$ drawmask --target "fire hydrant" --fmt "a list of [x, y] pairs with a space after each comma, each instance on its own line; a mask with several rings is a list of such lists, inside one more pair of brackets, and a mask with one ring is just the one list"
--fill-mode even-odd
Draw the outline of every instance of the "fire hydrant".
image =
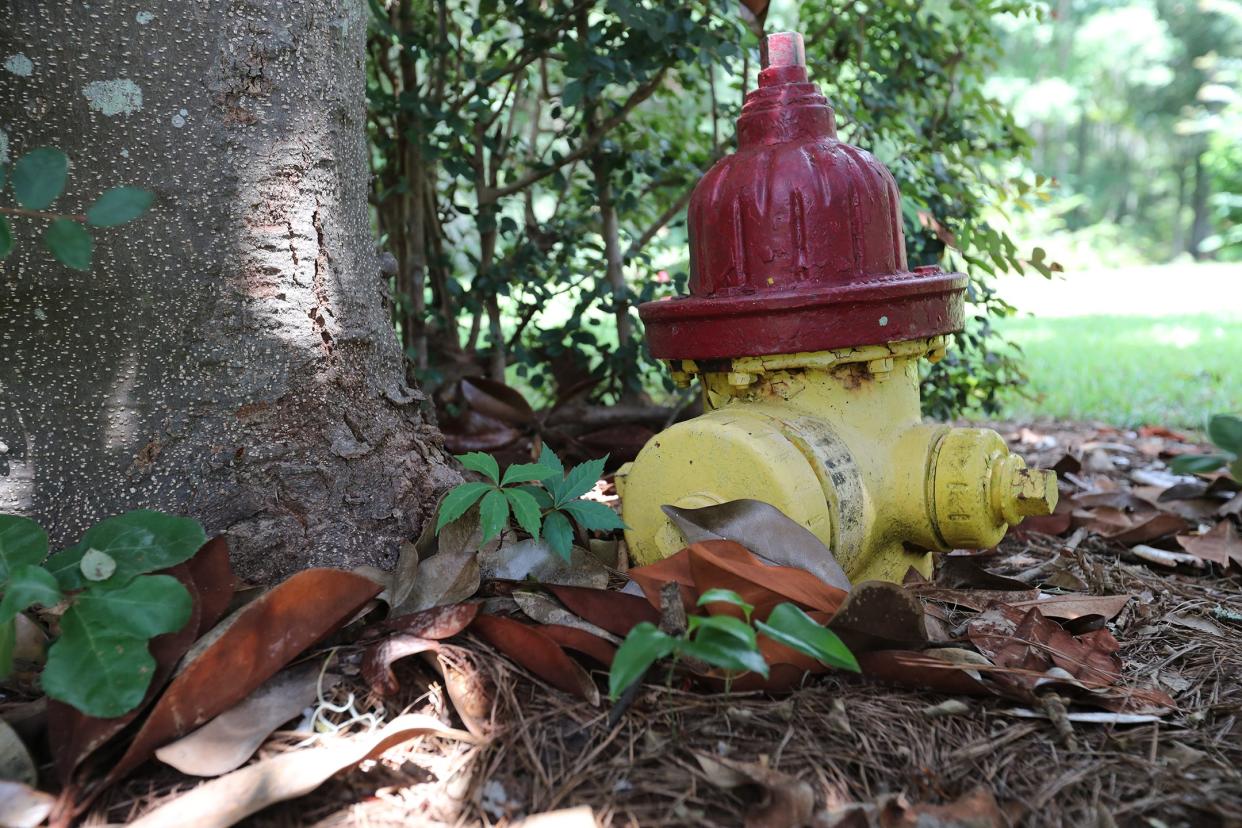
[[768, 37], [768, 61], [738, 120], [738, 151], [717, 163], [696, 186], [689, 205], [690, 295], [640, 306], [652, 354], [666, 363], [678, 384], [701, 383], [705, 413], [655, 435], [619, 477], [628, 546], [637, 562], [649, 563], [682, 549], [684, 537], [661, 509], [662, 505], [696, 508], [744, 498], [766, 501], [811, 531], [831, 550], [851, 580], [901, 580], [911, 566], [928, 575], [931, 550], [992, 547], [1024, 516], [1051, 514], [1058, 496], [1054, 472], [1028, 469], [995, 431], [922, 422], [918, 362], [944, 356], [947, 334], [963, 328], [966, 276], [932, 266], [907, 269], [898, 189], [890, 172], [869, 153], [837, 140], [833, 109], [807, 75], [801, 34], [779, 33]]

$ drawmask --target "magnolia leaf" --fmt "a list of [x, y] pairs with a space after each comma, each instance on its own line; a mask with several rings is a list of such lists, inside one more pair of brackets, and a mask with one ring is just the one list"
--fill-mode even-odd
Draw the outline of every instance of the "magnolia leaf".
[[498, 483], [500, 478], [500, 471], [497, 461], [491, 455], [481, 452], [473, 452], [455, 457], [467, 468], [484, 475], [494, 483]]
[[542, 530], [544, 539], [555, 552], [567, 561], [571, 558], [573, 542], [573, 529], [568, 519], [563, 512], [555, 511], [545, 515]]
[[781, 603], [773, 609], [766, 622], [755, 622], [759, 632], [777, 642], [818, 660], [827, 665], [858, 672], [860, 668], [854, 656], [836, 634], [818, 623], [798, 607], [790, 603]]
[[0, 604], [0, 624], [10, 624], [17, 614], [36, 604], [47, 607], [55, 606], [60, 600], [62, 596], [54, 576], [41, 567], [27, 564], [13, 568], [9, 574], [9, 581]]
[[126, 223], [141, 216], [150, 206], [154, 199], [154, 194], [146, 189], [122, 186], [109, 189], [103, 193], [86, 212], [86, 219], [90, 225], [100, 227], [111, 227]]
[[112, 576], [116, 569], [116, 562], [109, 554], [93, 548], [89, 548], [84, 552], [79, 562], [79, 567], [84, 578], [89, 581], [103, 581]]
[[631, 685], [642, 677], [653, 663], [671, 654], [677, 646], [677, 640], [668, 635], [649, 622], [641, 622], [631, 629], [614, 656], [609, 673], [609, 697], [615, 699]]
[[571, 500], [560, 507], [586, 529], [599, 530], [623, 529], [628, 528], [614, 510], [604, 504], [595, 501], [577, 500]]
[[541, 519], [541, 513], [540, 508], [534, 497], [527, 492], [520, 489], [503, 489], [504, 493], [512, 508], [512, 512], [519, 525], [535, 539], [539, 538]]
[[483, 482], [470, 482], [459, 485], [447, 493], [442, 500], [435, 529], [437, 534], [447, 525], [455, 521], [468, 511], [473, 504], [487, 492], [494, 488], [491, 484]]
[[508, 522], [509, 512], [509, 500], [501, 490], [494, 488], [484, 496], [480, 506], [480, 516], [482, 531], [482, 540], [487, 541], [499, 535]]
[[93, 242], [89, 233], [84, 227], [75, 221], [61, 218], [54, 221], [49, 225], [43, 236], [44, 244], [54, 257], [70, 268], [84, 271], [90, 269], [93, 249]]
[[69, 160], [65, 153], [56, 148], [42, 147], [31, 151], [17, 161], [12, 171], [12, 185], [15, 197], [22, 206], [34, 210], [42, 210], [52, 204], [62, 193], [67, 179]]
[[27, 518], [14, 515], [0, 515], [0, 583], [8, 579], [12, 570], [22, 565], [36, 565], [42, 562], [48, 553], [48, 539], [45, 530], [34, 521]]

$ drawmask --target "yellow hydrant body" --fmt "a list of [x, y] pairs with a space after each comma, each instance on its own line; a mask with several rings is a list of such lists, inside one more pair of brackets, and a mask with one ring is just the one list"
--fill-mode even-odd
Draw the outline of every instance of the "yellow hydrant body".
[[739, 121], [743, 149], [714, 167], [696, 189], [690, 209], [692, 296], [642, 306], [653, 353], [665, 360], [679, 384], [700, 383], [705, 413], [657, 434], [618, 476], [631, 554], [638, 563], [650, 563], [682, 549], [684, 538], [660, 507], [702, 507], [745, 498], [766, 501], [811, 531], [831, 550], [851, 580], [900, 580], [911, 566], [928, 575], [931, 550], [992, 547], [1025, 515], [1051, 513], [1057, 497], [1054, 473], [1027, 469], [994, 431], [924, 423], [920, 409], [919, 360], [943, 357], [947, 333], [960, 327], [965, 278], [933, 267], [906, 271], [896, 188], [886, 170], [865, 153], [836, 141], [827, 104], [804, 76], [800, 36], [784, 34], [769, 38], [769, 62]]

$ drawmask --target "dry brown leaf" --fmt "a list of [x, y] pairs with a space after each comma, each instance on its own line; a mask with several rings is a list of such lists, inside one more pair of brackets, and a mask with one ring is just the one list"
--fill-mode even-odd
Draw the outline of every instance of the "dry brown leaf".
[[967, 634], [971, 642], [996, 665], [1030, 671], [1031, 675], [1006, 675], [1030, 687], [1035, 686], [1039, 676], [1055, 666], [1086, 683], [1107, 686], [1119, 680], [1121, 673], [1121, 661], [1115, 654], [1120, 645], [1104, 629], [1076, 638], [1034, 607], [1024, 611], [998, 603], [991, 606], [967, 624]]
[[745, 828], [793, 828], [807, 824], [810, 820], [814, 805], [814, 791], [808, 783], [760, 764], [743, 762], [694, 750], [694, 755], [708, 781], [716, 787], [727, 790], [742, 788], [752, 789], [758, 796], [751, 796], [744, 819]]
[[381, 729], [357, 737], [330, 741], [326, 746], [295, 750], [255, 763], [222, 777], [200, 785], [130, 823], [130, 828], [182, 828], [191, 824], [197, 828], [225, 828], [274, 803], [298, 797], [310, 792], [336, 773], [365, 759], [378, 756], [394, 746], [417, 736], [430, 735], [470, 742], [476, 741], [470, 733], [447, 727], [432, 717], [419, 714], [407, 714], [397, 718]]
[[1214, 563], [1222, 567], [1228, 567], [1231, 561], [1242, 568], [1242, 539], [1231, 519], [1225, 519], [1216, 524], [1209, 532], [1197, 535], [1178, 535], [1176, 539], [1186, 552], [1206, 561]]
[[517, 581], [532, 580], [544, 583], [604, 589], [609, 581], [609, 571], [598, 559], [582, 548], [574, 546], [567, 562], [543, 540], [528, 539], [480, 551], [478, 559], [482, 579], [500, 579]]
[[[218, 776], [236, 769], [246, 762], [273, 731], [282, 724], [298, 716], [305, 707], [317, 698], [322, 664], [321, 658], [282, 671], [267, 681], [236, 706], [218, 716], [199, 729], [157, 750], [155, 757], [189, 776]], [[329, 689], [339, 680], [338, 676], [328, 674], [323, 677], [323, 690]]]

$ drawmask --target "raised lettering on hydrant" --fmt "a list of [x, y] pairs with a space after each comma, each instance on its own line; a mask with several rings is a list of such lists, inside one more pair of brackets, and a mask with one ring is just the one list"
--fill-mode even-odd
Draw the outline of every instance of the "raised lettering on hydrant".
[[898, 190], [889, 171], [867, 152], [837, 140], [833, 109], [806, 73], [801, 34], [783, 33], [768, 37], [769, 64], [746, 99], [738, 124], [738, 151], [717, 163], [697, 185], [689, 205], [691, 295], [640, 306], [651, 350], [682, 384], [700, 382], [706, 413], [657, 434], [619, 476], [629, 546], [637, 562], [648, 563], [679, 551], [685, 541], [660, 508], [665, 504], [693, 508], [745, 498], [767, 501], [809, 529], [829, 547], [852, 580], [901, 579], [911, 565], [928, 574], [931, 550], [992, 547], [1024, 516], [1052, 513], [1058, 495], [1053, 472], [1028, 469], [994, 431], [923, 423], [920, 411], [918, 362], [943, 357], [947, 335], [963, 328], [966, 276], [932, 267], [907, 268]]

